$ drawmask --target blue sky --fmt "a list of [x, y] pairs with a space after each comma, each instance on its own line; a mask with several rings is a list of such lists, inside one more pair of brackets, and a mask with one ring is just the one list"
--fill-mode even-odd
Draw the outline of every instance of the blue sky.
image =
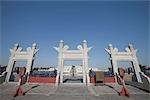
[[8, 63], [8, 59], [10, 55], [9, 48], [12, 48], [15, 43], [19, 43], [24, 50], [34, 42], [36, 42], [40, 49], [36, 56], [36, 59], [34, 63], [34, 67], [41, 66], [46, 66], [57, 65], [57, 52], [53, 48], [54, 46], [58, 46], [58, 44], [61, 39], [64, 40], [65, 44], [69, 45], [70, 49], [76, 49], [77, 44], [81, 44], [84, 39], [87, 40], [89, 46], [93, 47], [89, 54], [89, 65], [98, 67], [103, 68], [110, 66], [109, 55], [105, 52], [104, 48], [107, 48], [108, 44], [111, 43], [121, 51], [123, 51], [126, 46], [127, 48], [128, 43], [132, 43], [134, 47], [138, 49], [137, 55], [139, 59], [139, 63], [146, 65], [150, 64], [148, 57], [150, 56], [148, 48], [149, 39], [148, 24], [148, 2], [140, 2], [142, 1], [134, 2], [121, 2], [117, 1], [113, 2], [109, 1], [105, 2], [103, 1], [97, 2], [99, 1], [91, 2], [59, 2], [61, 1], [53, 2], [54, 1], [48, 2], [44, 2], [1, 2], [1, 10], [2, 28], [1, 37], [2, 41], [1, 44], [2, 52], [0, 60], [0, 64], [4, 65]]

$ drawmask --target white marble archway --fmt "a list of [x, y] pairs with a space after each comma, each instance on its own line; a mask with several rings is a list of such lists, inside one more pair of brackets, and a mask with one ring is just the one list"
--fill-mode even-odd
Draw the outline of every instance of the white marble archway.
[[26, 73], [30, 74], [30, 70], [31, 70], [34, 59], [35, 54], [37, 53], [39, 49], [36, 49], [36, 44], [34, 43], [33, 42], [32, 47], [28, 47], [27, 50], [28, 51], [22, 51], [22, 49], [23, 48], [19, 47], [19, 44], [15, 44], [13, 48], [14, 49], [10, 49], [11, 57], [10, 55], [9, 60], [6, 71], [7, 72], [6, 79], [6, 80], [4, 81], [9, 82], [10, 77], [11, 73], [16, 61], [27, 61]]
[[136, 55], [137, 49], [134, 49], [132, 44], [129, 44], [127, 48], [125, 48], [125, 52], [118, 52], [118, 49], [117, 48], [113, 48], [112, 44], [109, 44], [108, 49], [105, 49], [108, 53], [110, 55], [110, 59], [112, 66], [114, 75], [118, 74], [118, 68], [117, 61], [131, 61], [133, 65], [133, 69], [134, 68], [137, 79], [138, 82], [142, 82], [140, 75], [141, 70], [139, 66], [138, 59]]
[[89, 74], [88, 61], [88, 52], [91, 48], [92, 47], [87, 47], [87, 41], [85, 40], [83, 41], [83, 45], [79, 45], [77, 46], [77, 50], [69, 50], [68, 51], [69, 47], [68, 45], [64, 45], [64, 43], [62, 39], [59, 44], [59, 47], [54, 47], [55, 49], [58, 53], [58, 71], [56, 79], [56, 83], [57, 85], [60, 81], [61, 85], [63, 82], [63, 72], [64, 60], [82, 60], [83, 66], [82, 70], [83, 74], [83, 84], [87, 84], [85, 83], [89, 84], [90, 82], [89, 76], [88, 72]]

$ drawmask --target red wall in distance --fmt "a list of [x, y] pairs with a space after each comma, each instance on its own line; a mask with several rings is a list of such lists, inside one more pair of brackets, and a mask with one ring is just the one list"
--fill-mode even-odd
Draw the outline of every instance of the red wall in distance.
[[[115, 77], [114, 76], [112, 77], [104, 77], [104, 83], [115, 83]], [[94, 77], [90, 77], [90, 83], [95, 83], [95, 78]]]
[[37, 77], [29, 76], [28, 81], [30, 83], [55, 83], [56, 79], [55, 77]]
[[[56, 78], [54, 77], [37, 77], [29, 76], [28, 81], [30, 83], [55, 83], [56, 82]], [[105, 77], [104, 79], [104, 83], [115, 83], [115, 77]], [[95, 78], [94, 77], [90, 77], [90, 83], [95, 83]]]
[[111, 77], [105, 77], [104, 79], [104, 83], [115, 83], [115, 76]]

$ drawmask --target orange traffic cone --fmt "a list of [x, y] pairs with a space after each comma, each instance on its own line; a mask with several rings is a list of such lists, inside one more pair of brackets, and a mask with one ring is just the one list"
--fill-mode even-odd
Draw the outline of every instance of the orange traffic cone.
[[122, 96], [128, 96], [129, 97], [130, 96], [129, 93], [125, 87], [123, 86], [121, 91], [120, 94]]
[[21, 87], [20, 85], [17, 89], [15, 95], [14, 93], [14, 97], [19, 96], [23, 96], [23, 92]]
[[124, 79], [125, 74], [125, 70], [123, 68], [119, 68], [118, 70], [119, 72], [119, 76], [117, 77], [119, 77], [122, 84], [122, 89], [120, 93], [119, 94], [119, 95], [124, 96], [128, 96], [129, 97], [130, 96], [128, 91], [127, 90]]
[[13, 94], [14, 97], [19, 96], [23, 96], [23, 92], [21, 86], [22, 79], [21, 76], [18, 82], [18, 87], [14, 95]]

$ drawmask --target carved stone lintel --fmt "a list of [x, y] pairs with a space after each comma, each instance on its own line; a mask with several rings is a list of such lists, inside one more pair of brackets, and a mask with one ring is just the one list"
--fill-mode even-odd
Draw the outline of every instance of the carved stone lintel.
[[36, 43], [34, 43], [33, 42], [32, 47], [36, 47]]
[[110, 54], [110, 50], [105, 48], [105, 51]]
[[67, 46], [66, 44], [64, 47], [65, 50], [68, 50], [69, 48], [68, 44]]
[[113, 47], [111, 43], [109, 43], [109, 47]]
[[126, 53], [127, 52], [130, 52], [130, 49], [129, 48], [125, 48]]
[[87, 41], [85, 40], [83, 40], [83, 43], [87, 43]]
[[16, 52], [21, 52], [23, 50], [21, 49], [23, 48], [19, 47]]
[[27, 52], [30, 52], [31, 51], [31, 47], [28, 47], [27, 50]]
[[82, 45], [78, 45], [77, 48], [77, 49], [82, 50], [83, 50], [83, 49]]
[[57, 47], [53, 47], [55, 50], [59, 52], [59, 48]]
[[114, 52], [118, 52], [118, 48], [114, 48], [113, 50]]
[[65, 41], [61, 40], [60, 39], [60, 43], [63, 43]]
[[91, 47], [89, 47], [88, 50], [89, 51], [93, 48]]
[[14, 47], [18, 47], [19, 45], [17, 42], [15, 45], [14, 43]]

